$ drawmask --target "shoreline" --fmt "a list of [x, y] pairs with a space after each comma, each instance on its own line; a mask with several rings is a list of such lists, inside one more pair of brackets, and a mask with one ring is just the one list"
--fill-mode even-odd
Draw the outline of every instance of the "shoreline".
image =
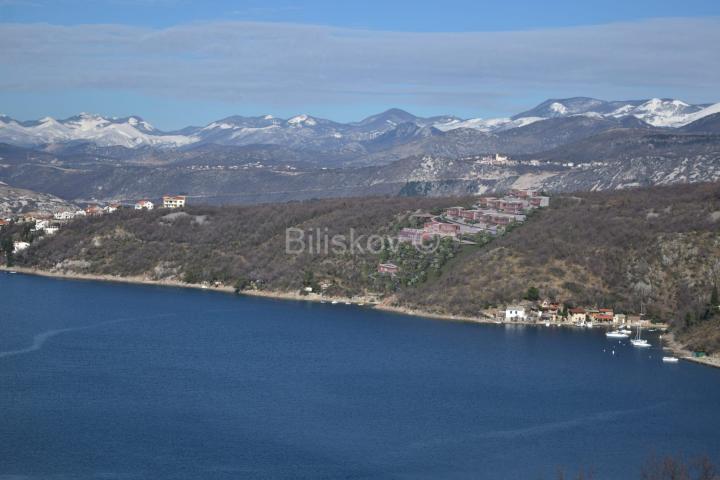
[[[513, 325], [544, 327], [544, 323], [530, 322], [498, 322], [489, 318], [434, 313], [412, 308], [395, 306], [382, 303], [368, 301], [363, 298], [362, 302], [345, 297], [323, 297], [317, 294], [302, 295], [298, 293], [275, 291], [245, 290], [236, 293], [234, 287], [224, 285], [218, 286], [213, 286], [166, 280], [154, 280], [143, 277], [124, 277], [109, 275], [57, 272], [25, 267], [14, 267], [0, 266], [0, 271], [9, 272], [53, 278], [94, 281], [191, 289], [213, 291], [232, 294], [291, 301], [306, 301], [318, 303], [328, 303], [335, 301], [339, 304], [350, 303], [359, 307], [361, 303], [370, 308], [397, 314], [447, 321], [482, 324]], [[676, 341], [672, 333], [668, 333], [662, 336], [661, 347], [667, 350], [680, 359], [715, 368], [720, 368], [720, 355], [716, 355], [701, 357], [694, 357], [690, 351]], [[557, 322], [550, 325], [556, 327], [572, 327], [572, 325]], [[601, 326], [597, 328], [606, 328]]]
[[720, 355], [710, 355], [702, 357], [694, 357], [692, 351], [688, 350], [681, 344], [676, 341], [674, 337], [674, 334], [670, 332], [662, 336], [663, 349], [670, 351], [673, 355], [682, 360], [716, 368], [720, 368]]
[[[489, 318], [442, 314], [404, 307], [394, 306], [372, 301], [365, 298], [359, 300], [346, 297], [329, 297], [311, 293], [304, 295], [296, 293], [273, 290], [243, 290], [236, 293], [234, 287], [225, 285], [217, 286], [194, 284], [171, 280], [155, 280], [140, 276], [122, 277], [121, 276], [62, 272], [51, 271], [19, 266], [15, 267], [0, 266], [0, 271], [62, 279], [95, 281], [141, 285], [194, 289], [290, 301], [306, 301], [318, 303], [330, 303], [335, 300], [338, 304], [350, 303], [357, 306], [363, 306], [393, 313], [450, 321], [486, 324], [497, 324], [499, 323]], [[544, 324], [533, 322], [503, 322], [499, 324], [517, 325], [544, 326]]]

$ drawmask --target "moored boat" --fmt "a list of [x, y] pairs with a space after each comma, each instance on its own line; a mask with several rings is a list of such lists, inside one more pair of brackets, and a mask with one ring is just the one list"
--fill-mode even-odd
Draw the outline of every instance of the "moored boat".
[[662, 359], [663, 362], [668, 363], [678, 363], [679, 361], [680, 360], [676, 357], [672, 356], [664, 356]]
[[622, 332], [622, 331], [618, 330], [614, 330], [612, 331], [606, 332], [605, 334], [607, 338], [628, 338], [628, 334]]

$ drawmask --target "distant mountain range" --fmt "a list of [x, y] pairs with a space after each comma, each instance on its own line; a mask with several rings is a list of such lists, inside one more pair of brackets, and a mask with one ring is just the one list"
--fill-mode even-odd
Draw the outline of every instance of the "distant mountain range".
[[[0, 124], [0, 158], [0, 180], [8, 185], [51, 194], [72, 202], [133, 200], [142, 197], [156, 198], [165, 193], [186, 193], [194, 203], [252, 203], [326, 197], [375, 195], [448, 195], [490, 193], [517, 187], [535, 187], [553, 191], [605, 190], [640, 186], [720, 180], [720, 105], [691, 105], [675, 100], [611, 102], [587, 98], [551, 99], [533, 109], [506, 119], [461, 119], [450, 116], [423, 118], [395, 108], [354, 123], [340, 123], [304, 115], [286, 119], [271, 117], [229, 117], [202, 127], [190, 127], [174, 132], [160, 132], [139, 118], [110, 119], [84, 114], [62, 121], [47, 119], [34, 122], [18, 122], [3, 116]], [[512, 163], [490, 164], [483, 158], [496, 153], [511, 155]]]
[[188, 127], [172, 132], [161, 132], [139, 117], [109, 118], [85, 113], [62, 120], [46, 117], [39, 120], [22, 122], [0, 115], [0, 142], [21, 146], [30, 147], [88, 142], [100, 147], [121, 146], [127, 148], [151, 147], [172, 148], [210, 144], [240, 146], [256, 144], [269, 144], [295, 148], [343, 152], [355, 149], [364, 142], [369, 142], [401, 127], [399, 134], [408, 135], [410, 125], [420, 130], [411, 133], [426, 137], [437, 133], [465, 129], [486, 133], [502, 132], [553, 119], [579, 117], [622, 121], [628, 119], [636, 119], [652, 127], [678, 128], [720, 111], [720, 103], [695, 105], [672, 99], [661, 99], [618, 101], [606, 101], [584, 97], [550, 99], [532, 109], [508, 118], [464, 119], [452, 116], [419, 117], [399, 109], [391, 109], [355, 123], [340, 123], [303, 114], [287, 119], [279, 118], [269, 115], [254, 117], [232, 116], [211, 123], [202, 127]]

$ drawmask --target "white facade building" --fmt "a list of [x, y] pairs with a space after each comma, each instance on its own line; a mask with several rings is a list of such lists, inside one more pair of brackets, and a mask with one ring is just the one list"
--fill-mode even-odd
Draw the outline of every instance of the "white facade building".
[[505, 321], [524, 321], [527, 317], [526, 312], [524, 307], [520, 306], [507, 306], [505, 312]]

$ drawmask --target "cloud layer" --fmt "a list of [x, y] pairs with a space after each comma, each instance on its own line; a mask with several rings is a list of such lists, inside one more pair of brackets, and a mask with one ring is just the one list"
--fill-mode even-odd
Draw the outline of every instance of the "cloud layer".
[[720, 80], [720, 18], [681, 18], [581, 27], [513, 32], [461, 33], [415, 33], [383, 32], [308, 25], [243, 22], [189, 24], [163, 29], [154, 29], [117, 25], [91, 25], [61, 26], [42, 24], [0, 24], [0, 88], [5, 92], [25, 92], [87, 88], [128, 90], [150, 95], [166, 95], [187, 99], [212, 100], [274, 105], [297, 105], [370, 102], [390, 104], [439, 104], [449, 107], [479, 105], [500, 98], [529, 95], [536, 91], [601, 94], [654, 96], [666, 92], [692, 100], [717, 101]]

